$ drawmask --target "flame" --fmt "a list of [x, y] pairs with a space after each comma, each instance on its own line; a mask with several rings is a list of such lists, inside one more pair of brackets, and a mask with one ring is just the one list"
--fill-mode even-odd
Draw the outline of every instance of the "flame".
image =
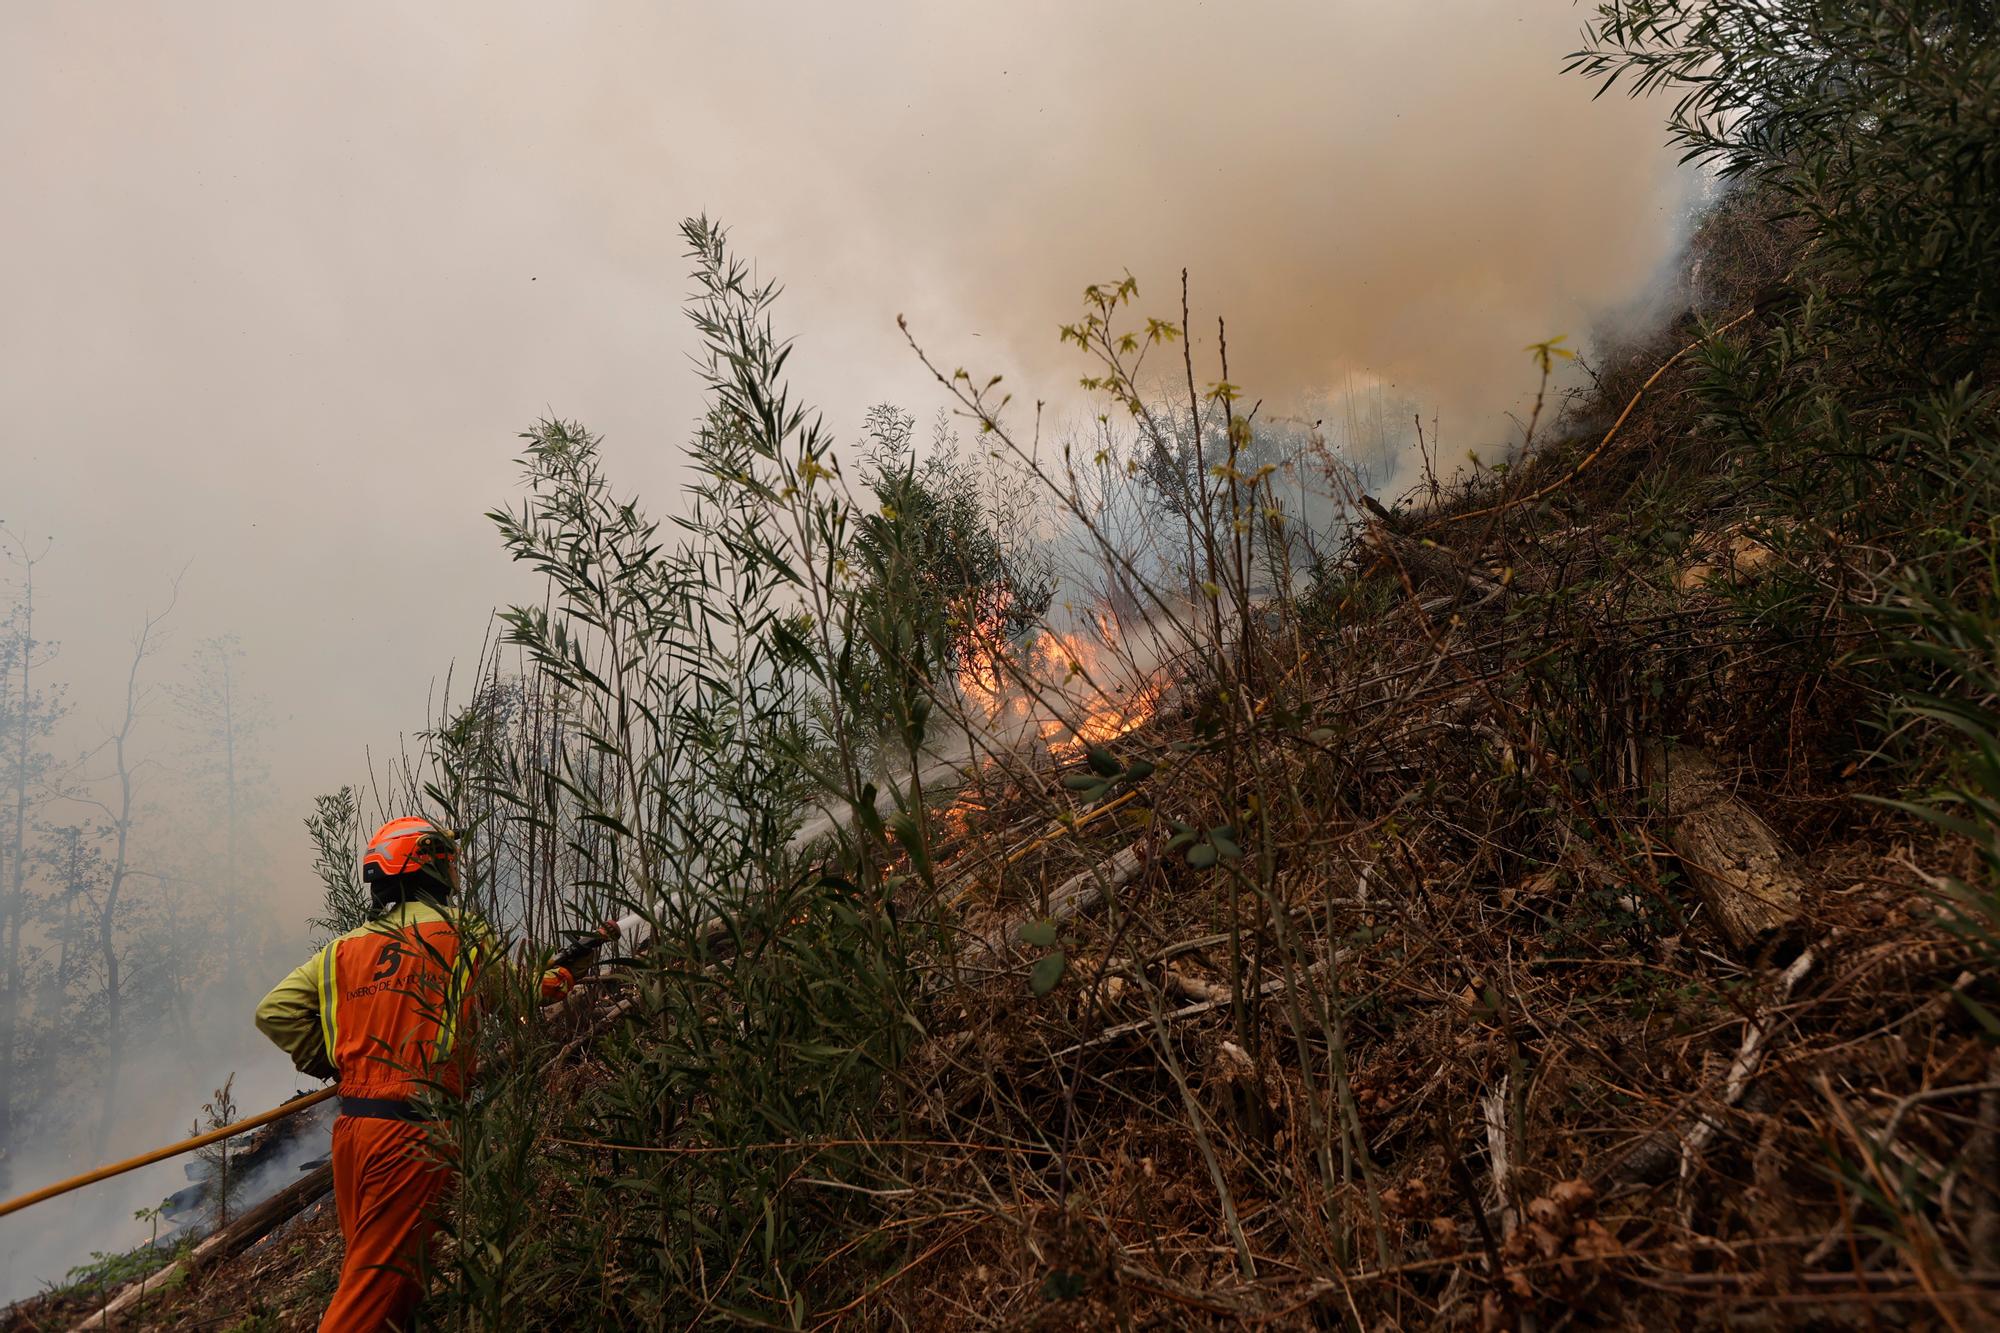
[[989, 718], [997, 717], [1005, 709], [1011, 689], [1006, 666], [1007, 653], [1006, 622], [1010, 601], [1003, 600], [991, 608], [968, 629], [966, 646], [959, 657], [958, 682], [965, 699], [983, 708]]
[[939, 814], [938, 823], [941, 842], [953, 843], [966, 838], [973, 830], [976, 817], [985, 814], [990, 807], [969, 795], [962, 794]]
[[[1119, 683], [1131, 670], [1114, 650], [1119, 641], [1116, 619], [1101, 610], [1092, 616], [1091, 633], [1042, 630], [1021, 653], [1004, 634], [1008, 608], [1004, 604], [994, 608], [971, 627], [958, 671], [958, 682], [964, 697], [993, 721], [1032, 724], [1051, 752], [1062, 758], [1124, 735], [1154, 716], [1167, 683], [1162, 672], [1152, 672], [1134, 686]], [[1034, 687], [1024, 689], [1023, 678]]]

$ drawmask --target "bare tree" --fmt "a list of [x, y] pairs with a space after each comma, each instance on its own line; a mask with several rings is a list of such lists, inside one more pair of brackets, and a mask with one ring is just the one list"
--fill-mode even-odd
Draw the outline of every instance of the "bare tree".
[[150, 700], [151, 690], [141, 685], [141, 669], [148, 656], [157, 648], [158, 630], [177, 602], [180, 579], [176, 575], [165, 608], [146, 616], [135, 639], [127, 680], [125, 707], [121, 724], [108, 740], [117, 787], [116, 804], [96, 802], [112, 820], [113, 852], [98, 916], [98, 945], [102, 964], [105, 1005], [105, 1077], [96, 1148], [101, 1153], [108, 1138], [117, 1099], [124, 1033], [121, 961], [117, 947], [116, 923], [119, 900], [128, 880], [136, 873], [132, 863], [131, 834], [142, 772], [147, 761], [135, 761], [130, 750], [133, 736]]
[[[235, 904], [245, 850], [242, 832], [245, 817], [253, 812], [264, 771], [254, 744], [265, 720], [262, 702], [244, 691], [241, 664], [245, 655], [235, 634], [205, 638], [195, 651], [191, 681], [170, 691], [182, 710], [181, 721], [193, 744], [191, 770], [204, 794], [223, 815], [223, 859], [214, 873], [214, 886], [225, 904]], [[241, 931], [225, 931], [225, 992], [233, 997], [242, 985]]]
[[7, 1151], [14, 1133], [14, 1096], [24, 980], [22, 934], [29, 912], [27, 881], [31, 811], [47, 794], [52, 761], [41, 745], [61, 717], [60, 695], [36, 685], [36, 672], [54, 658], [54, 650], [34, 637], [34, 572], [51, 545], [46, 539], [37, 547], [11, 529], [0, 528], [10, 561], [22, 571], [19, 592], [0, 629], [0, 723], [4, 723], [8, 814], [4, 843], [0, 843], [0, 1109], [0, 1187], [7, 1180]]

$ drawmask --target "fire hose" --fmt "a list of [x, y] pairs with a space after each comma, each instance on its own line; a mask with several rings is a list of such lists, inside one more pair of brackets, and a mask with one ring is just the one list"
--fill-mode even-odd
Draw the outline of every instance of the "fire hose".
[[[0, 1203], [0, 1218], [66, 1193], [189, 1152], [307, 1110], [335, 1096], [338, 1088], [332, 1086], [294, 1098], [272, 1109], [219, 1128], [84, 1173]], [[574, 968], [602, 947], [624, 935], [638, 934], [643, 918], [631, 913], [598, 929], [555, 954], [549, 967]]]

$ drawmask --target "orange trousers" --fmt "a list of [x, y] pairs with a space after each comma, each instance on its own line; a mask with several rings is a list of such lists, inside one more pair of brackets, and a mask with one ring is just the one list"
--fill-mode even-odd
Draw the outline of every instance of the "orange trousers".
[[401, 1328], [424, 1294], [418, 1275], [419, 1258], [436, 1228], [431, 1207], [447, 1189], [452, 1174], [427, 1155], [424, 1124], [341, 1115], [335, 1120], [331, 1142], [336, 1208], [345, 1247], [339, 1285], [319, 1325], [320, 1333], [372, 1333]]

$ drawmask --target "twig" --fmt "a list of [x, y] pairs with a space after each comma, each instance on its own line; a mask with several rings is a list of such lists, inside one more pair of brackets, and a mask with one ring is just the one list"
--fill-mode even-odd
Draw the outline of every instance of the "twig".
[[[1052, 1058], [1059, 1059], [1107, 1045], [1160, 1024], [1175, 1023], [1228, 1007], [1234, 1002], [1233, 996], [1224, 995], [1167, 1012], [1158, 1019], [1148, 1018], [1116, 1025], [1091, 1038], [1058, 1051]], [[1285, 990], [1287, 983], [1281, 978], [1274, 978], [1256, 988], [1248, 998], [1261, 999]], [[1349, 961], [1354, 951], [1344, 950], [1333, 959], [1334, 966]], [[1324, 971], [1327, 963], [1314, 963], [1305, 971], [1308, 976]]]
[[[1818, 950], [1836, 936], [1831, 934], [1819, 947], [1806, 949], [1780, 974], [1778, 995], [1772, 1005], [1748, 1022], [1737, 1054], [1727, 1074], [1722, 1102], [1725, 1107], [1734, 1107], [1744, 1094], [1762, 1062], [1770, 1035], [1778, 1022], [1773, 1012], [1787, 1001], [1795, 988], [1815, 964]], [[1687, 1179], [1694, 1170], [1696, 1156], [1712, 1142], [1723, 1127], [1719, 1117], [1699, 1112], [1696, 1124], [1684, 1139], [1680, 1165], [1680, 1178]]]
[[1492, 1177], [1499, 1203], [1503, 1238], [1510, 1237], [1518, 1225], [1518, 1217], [1512, 1202], [1512, 1182], [1513, 1166], [1507, 1135], [1507, 1104], [1510, 1076], [1504, 1074], [1496, 1087], [1482, 1096], [1481, 1107], [1487, 1138]]
[[1604, 453], [1641, 399], [1668, 370], [1686, 356], [1710, 341], [1727, 333], [1754, 315], [1759, 307], [1753, 306], [1724, 325], [1685, 347], [1661, 364], [1633, 395], [1598, 445], [1570, 471], [1547, 485], [1525, 495], [1502, 501], [1496, 504], [1446, 517], [1441, 523], [1456, 523], [1491, 515], [1541, 499], [1572, 482]]

